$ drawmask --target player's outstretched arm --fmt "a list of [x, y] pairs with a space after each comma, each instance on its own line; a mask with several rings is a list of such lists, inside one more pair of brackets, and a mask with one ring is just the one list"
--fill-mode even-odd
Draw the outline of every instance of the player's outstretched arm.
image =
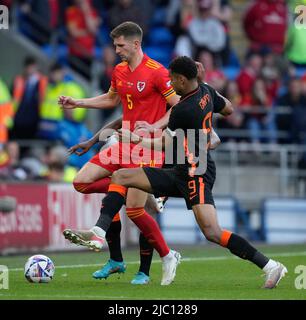
[[228, 116], [232, 114], [234, 110], [232, 104], [228, 99], [223, 96], [218, 92], [216, 90], [217, 95], [222, 98], [225, 102], [225, 106], [219, 113], [223, 115], [224, 116]]
[[171, 109], [167, 111], [167, 112], [160, 120], [155, 123], [154, 122], [154, 126], [158, 129], [165, 129], [168, 125], [171, 112], [173, 106], [174, 106], [179, 102], [180, 98], [181, 97], [176, 94], [174, 95], [173, 95], [167, 99], [167, 103], [171, 106]]
[[117, 130], [121, 128], [122, 126], [122, 116], [118, 118], [107, 124], [98, 131], [92, 139], [94, 139], [95, 143], [99, 141], [102, 141], [106, 139]]
[[[161, 129], [165, 129], [167, 126], [169, 121], [171, 110], [171, 109], [167, 111], [167, 112], [163, 117], [156, 122], [152, 124], [147, 123], [149, 122], [143, 121], [136, 121], [135, 126], [135, 131], [140, 130], [146, 130], [150, 132], [154, 132], [154, 130]], [[172, 107], [178, 103], [180, 98], [178, 95], [173, 95], [167, 99], [167, 103]]]
[[108, 92], [99, 96], [91, 98], [79, 99], [75, 99], [71, 97], [64, 96], [60, 96], [58, 100], [58, 104], [63, 108], [66, 109], [83, 108], [104, 109], [113, 108], [117, 106], [120, 102], [120, 98], [118, 94], [113, 92]]
[[161, 129], [163, 129], [168, 126], [166, 125], [168, 124], [171, 111], [170, 109], [162, 118], [153, 124], [149, 124], [148, 122], [144, 121], [136, 121], [135, 126], [135, 132], [137, 132], [139, 130], [145, 130], [151, 133], [152, 133], [156, 130]]
[[133, 134], [130, 130], [124, 129], [119, 129], [117, 134], [118, 136], [118, 140], [127, 143], [139, 144], [144, 147], [149, 149], [153, 149], [156, 151], [160, 151], [164, 150], [166, 146], [172, 142], [172, 138], [168, 133], [167, 135], [167, 130], [163, 131], [163, 133], [161, 137], [157, 138], [145, 138], [134, 133]]
[[167, 111], [167, 112], [161, 119], [154, 123], [154, 128], [157, 129], [165, 129], [167, 126], [169, 121], [171, 110], [171, 109]]
[[[107, 124], [98, 131], [92, 138], [88, 140], [75, 145], [71, 147], [68, 151], [69, 155], [74, 153], [80, 156], [84, 154], [89, 151], [92, 147], [94, 145], [99, 141], [105, 140], [105, 139], [115, 132], [113, 131], [118, 129], [121, 128], [122, 122], [122, 117], [119, 118]], [[82, 150], [80, 151], [77, 150]]]

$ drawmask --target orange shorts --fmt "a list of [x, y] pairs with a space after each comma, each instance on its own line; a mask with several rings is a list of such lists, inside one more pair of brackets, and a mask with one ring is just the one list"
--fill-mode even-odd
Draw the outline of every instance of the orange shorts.
[[90, 162], [100, 166], [109, 171], [112, 172], [116, 171], [122, 168], [155, 167], [160, 168], [163, 166], [164, 158], [164, 153], [160, 151], [153, 151], [153, 150], [144, 148], [140, 145], [130, 144], [118, 142], [104, 149], [102, 148], [99, 153], [94, 156], [90, 161]]

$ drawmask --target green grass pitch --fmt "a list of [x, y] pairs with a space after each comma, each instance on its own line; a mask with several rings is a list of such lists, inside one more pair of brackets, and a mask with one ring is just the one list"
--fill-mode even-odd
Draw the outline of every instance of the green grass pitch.
[[75, 253], [52, 253], [36, 252], [48, 255], [54, 262], [56, 269], [54, 279], [48, 284], [38, 284], [28, 283], [24, 277], [23, 272], [24, 263], [30, 255], [24, 256], [6, 256], [0, 257], [0, 265], [6, 265], [9, 269], [9, 290], [0, 290], [0, 300], [26, 299], [33, 300], [41, 299], [45, 300], [86, 299], [118, 300], [133, 299], [137, 300], [150, 299], [185, 299], [189, 300], [220, 299], [306, 299], [306, 289], [299, 290], [295, 288], [295, 280], [298, 275], [294, 272], [297, 265], [306, 265], [306, 254], [305, 245], [277, 246], [256, 246], [263, 252], [280, 261], [287, 266], [289, 272], [276, 289], [270, 290], [261, 289], [264, 279], [262, 271], [249, 262], [234, 257], [227, 250], [214, 246], [202, 245], [204, 246], [173, 248], [180, 251], [183, 259], [177, 270], [177, 275], [174, 283], [169, 286], [160, 286], [161, 272], [161, 262], [155, 253], [151, 271], [151, 283], [144, 286], [136, 286], [129, 283], [138, 269], [138, 249], [124, 250], [124, 256], [127, 263], [127, 272], [121, 276], [113, 275], [106, 280], [96, 280], [90, 275], [108, 260], [108, 252], [98, 253], [83, 251]]

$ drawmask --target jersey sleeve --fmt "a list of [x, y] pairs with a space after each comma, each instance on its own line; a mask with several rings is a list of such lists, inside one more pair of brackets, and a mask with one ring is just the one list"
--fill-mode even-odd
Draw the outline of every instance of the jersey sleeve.
[[171, 112], [170, 115], [167, 129], [172, 131], [173, 132], [177, 129], [185, 127], [186, 117], [183, 116], [182, 112], [179, 111], [177, 107], [179, 106], [177, 105], [174, 107], [173, 107]]
[[169, 77], [168, 70], [165, 68], [163, 67], [156, 70], [155, 79], [155, 85], [158, 91], [159, 92], [166, 98], [164, 99], [168, 99], [172, 96], [176, 94], [171, 84], [171, 81]]
[[205, 84], [209, 90], [211, 94], [213, 102], [213, 109], [214, 113], [218, 113], [224, 108], [226, 104], [224, 99], [218, 94], [217, 95], [217, 91], [207, 84]]
[[115, 93], [117, 92], [116, 75], [116, 68], [114, 68], [112, 75], [111, 81], [111, 85], [109, 91], [111, 93]]
[[170, 115], [168, 124], [167, 129], [168, 129], [172, 131], [176, 130], [175, 129], [175, 120], [174, 109], [172, 109]]

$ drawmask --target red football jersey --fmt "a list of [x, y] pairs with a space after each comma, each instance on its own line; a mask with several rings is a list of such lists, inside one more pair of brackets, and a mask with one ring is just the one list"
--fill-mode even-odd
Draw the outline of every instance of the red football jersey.
[[175, 91], [171, 85], [168, 70], [162, 65], [156, 61], [151, 59], [145, 54], [142, 61], [133, 72], [131, 71], [127, 62], [123, 62], [117, 65], [113, 72], [110, 91], [118, 93], [121, 99], [123, 107], [123, 121], [130, 121], [130, 130], [134, 131], [135, 121], [146, 121], [151, 124], [153, 124], [164, 116], [166, 112], [166, 99], [174, 95]]

